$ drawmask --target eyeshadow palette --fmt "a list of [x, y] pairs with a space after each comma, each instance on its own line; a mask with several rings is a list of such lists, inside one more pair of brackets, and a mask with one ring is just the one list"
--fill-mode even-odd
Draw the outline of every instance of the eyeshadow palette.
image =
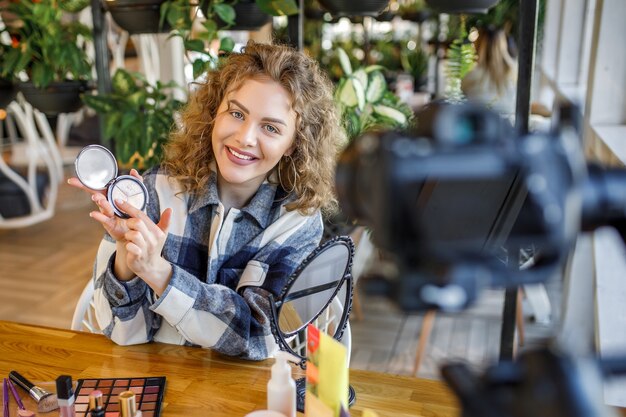
[[166, 377], [143, 377], [141, 378], [121, 378], [99, 379], [79, 379], [77, 384], [76, 393], [76, 403], [75, 408], [77, 417], [85, 417], [89, 416], [89, 394], [95, 390], [100, 390], [103, 394], [103, 402], [106, 412], [106, 417], [119, 417], [118, 394], [124, 391], [131, 391], [135, 393], [137, 409], [142, 411], [143, 417], [158, 417], [160, 414], [160, 409], [164, 394]]

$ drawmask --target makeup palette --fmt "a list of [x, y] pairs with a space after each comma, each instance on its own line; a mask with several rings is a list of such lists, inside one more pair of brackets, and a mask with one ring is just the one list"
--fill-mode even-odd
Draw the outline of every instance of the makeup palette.
[[145, 378], [121, 378], [99, 379], [79, 379], [76, 390], [76, 399], [75, 408], [77, 417], [89, 417], [89, 394], [96, 389], [103, 393], [103, 402], [106, 412], [105, 417], [119, 417], [118, 394], [124, 391], [131, 391], [135, 393], [136, 399], [137, 409], [142, 411], [143, 417], [158, 417], [160, 414], [160, 410], [165, 388], [166, 377], [149, 377]]

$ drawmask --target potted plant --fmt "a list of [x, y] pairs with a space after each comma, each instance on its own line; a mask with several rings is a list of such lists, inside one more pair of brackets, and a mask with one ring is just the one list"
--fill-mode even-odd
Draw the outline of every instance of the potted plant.
[[[337, 85], [335, 92], [335, 98], [341, 113], [343, 126], [346, 131], [349, 142], [367, 131], [399, 129], [407, 128], [413, 117], [413, 113], [409, 106], [401, 102], [398, 97], [389, 90], [382, 71], [384, 67], [377, 65], [353, 68], [348, 55], [342, 48], [338, 48], [337, 52], [343, 73]], [[341, 212], [337, 211], [324, 219], [325, 237], [351, 234], [357, 225]]]
[[48, 115], [76, 111], [83, 105], [79, 95], [87, 89], [87, 80], [91, 79], [92, 65], [84, 49], [78, 45], [79, 36], [85, 39], [91, 38], [91, 30], [86, 26], [76, 21], [65, 22], [62, 18], [64, 12], [75, 13], [88, 5], [90, 0], [21, 0], [16, 2], [5, 3], [1, 10], [9, 13], [12, 17], [7, 23], [8, 30], [13, 40], [13, 47], [4, 54], [0, 76], [13, 78], [18, 81], [18, 88], [32, 105]]
[[[221, 37], [217, 34], [219, 30], [227, 30], [236, 26], [238, 13], [243, 19], [247, 14], [244, 10], [256, 9], [255, 15], [261, 11], [267, 15], [261, 18], [269, 20], [269, 15], [279, 16], [297, 14], [299, 10], [295, 0], [239, 0], [244, 7], [238, 12], [235, 8], [238, 0], [200, 0], [199, 7], [194, 9], [188, 0], [167, 0], [161, 5], [161, 23], [167, 22], [172, 26], [174, 35], [182, 37], [189, 60], [192, 62], [194, 79], [199, 76], [216, 63], [216, 57], [208, 51], [207, 45], [219, 39], [219, 51], [231, 52], [234, 46], [234, 42], [229, 36]], [[201, 9], [206, 18], [201, 24], [203, 31], [192, 31], [192, 27], [198, 15], [198, 9]], [[193, 52], [195, 57], [190, 56]]]
[[111, 15], [116, 24], [131, 34], [153, 33], [166, 32], [170, 30], [170, 25], [166, 22], [161, 22], [160, 14], [161, 6], [168, 0], [108, 0], [104, 2], [106, 9]]
[[447, 68], [446, 73], [447, 81], [444, 93], [446, 100], [451, 103], [460, 103], [466, 99], [462, 91], [461, 86], [462, 81], [466, 74], [474, 67], [476, 60], [476, 52], [473, 43], [469, 41], [466, 29], [464, 16], [462, 16], [459, 28], [458, 36], [454, 39], [447, 50]]
[[398, 15], [404, 20], [420, 23], [430, 18], [433, 14], [431, 10], [426, 6], [425, 0], [414, 0], [402, 3], [399, 7], [398, 11]]
[[358, 1], [352, 0], [318, 0], [319, 4], [333, 15], [344, 16], [360, 16], [364, 15], [375, 16], [379, 15], [389, 4], [389, 0], [362, 0]]
[[420, 88], [426, 84], [427, 80], [428, 67], [429, 57], [428, 53], [418, 46], [412, 49], [405, 46], [401, 53], [401, 63], [404, 71], [412, 76], [414, 81], [414, 92], [420, 91]]
[[344, 75], [340, 80], [335, 92], [335, 97], [341, 111], [343, 123], [350, 141], [366, 131], [388, 129], [400, 129], [408, 127], [413, 117], [413, 113], [409, 106], [404, 103], [392, 92], [388, 88], [381, 66], [377, 65], [372, 65], [364, 67], [359, 67], [354, 70], [346, 52], [341, 48], [337, 51]]
[[168, 139], [170, 131], [174, 123], [174, 115], [183, 103], [173, 98], [171, 93], [173, 88], [179, 88], [174, 82], [164, 83], [157, 81], [156, 85], [151, 85], [140, 73], [132, 73], [122, 69], [118, 69], [112, 78], [112, 93], [105, 95], [84, 95], [83, 99], [86, 105], [92, 108], [104, 118], [104, 124], [103, 135], [105, 140], [113, 140], [116, 158], [123, 169], [146, 169], [159, 163], [162, 156], [162, 146]]
[[500, 0], [426, 0], [429, 6], [438, 12], [443, 13], [487, 13], [488, 9], [495, 5]]
[[[0, 109], [6, 108], [11, 101], [15, 98], [16, 90], [12, 81], [10, 78], [0, 76]], [[1, 35], [7, 31], [3, 28], [0, 32], [0, 68], [4, 67], [4, 60], [7, 55], [12, 47], [10, 44], [2, 42], [3, 35]]]

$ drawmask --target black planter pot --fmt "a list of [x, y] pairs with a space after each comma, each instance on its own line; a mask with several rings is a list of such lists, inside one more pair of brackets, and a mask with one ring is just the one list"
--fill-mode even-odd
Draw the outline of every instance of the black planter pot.
[[170, 27], [165, 21], [163, 28], [159, 27], [160, 19], [160, 6], [167, 0], [107, 0], [103, 2], [117, 25], [131, 34], [168, 32]]
[[[253, 1], [240, 1], [233, 6], [236, 14], [235, 23], [232, 27], [225, 28], [226, 24], [225, 22], [218, 18], [217, 21], [218, 27], [233, 31], [252, 31], [257, 30], [266, 24], [271, 21], [271, 16], [261, 10], [257, 4]], [[203, 10], [206, 14], [207, 3], [205, 2], [202, 7]]]
[[442, 13], [487, 13], [488, 9], [496, 4], [500, 0], [426, 0], [426, 3], [433, 9]]
[[11, 81], [4, 79], [0, 78], [0, 109], [6, 108], [14, 99], [17, 91], [14, 85]]
[[385, 11], [376, 16], [376, 20], [380, 22], [389, 22], [393, 20], [393, 18], [397, 15], [394, 13], [389, 11]]
[[401, 14], [401, 18], [404, 20], [411, 21], [419, 23], [421, 23], [433, 16], [433, 15], [432, 11], [428, 10], [422, 10], [420, 11], [416, 11], [406, 12]]
[[80, 109], [83, 104], [80, 95], [89, 89], [85, 81], [65, 81], [63, 82], [54, 82], [44, 89], [37, 88], [31, 82], [19, 83], [17, 86], [24, 96], [27, 101], [34, 107], [48, 116], [57, 115], [61, 113], [67, 113], [74, 112]]
[[361, 15], [375, 16], [379, 15], [389, 4], [389, 0], [359, 0], [361, 1], [353, 0], [318, 0], [321, 6], [323, 7], [334, 15], [347, 16], [363, 16]]

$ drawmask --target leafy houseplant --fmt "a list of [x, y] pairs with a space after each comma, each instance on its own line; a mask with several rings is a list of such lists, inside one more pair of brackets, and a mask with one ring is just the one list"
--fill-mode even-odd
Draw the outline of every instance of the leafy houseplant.
[[447, 81], [446, 88], [444, 93], [446, 100], [452, 103], [459, 103], [465, 99], [464, 95], [461, 89], [461, 83], [466, 74], [472, 69], [476, 61], [476, 53], [473, 45], [468, 39], [467, 32], [465, 28], [465, 22], [462, 18], [459, 33], [457, 38], [453, 40], [447, 52], [448, 59], [447, 70]]
[[414, 91], [419, 91], [420, 87], [426, 84], [427, 79], [428, 65], [429, 58], [428, 53], [418, 46], [413, 49], [403, 48], [401, 55], [401, 60], [402, 68], [414, 78]]
[[64, 11], [74, 13], [80, 11], [89, 4], [89, 0], [21, 0], [8, 2], [1, 10], [10, 13], [16, 19], [6, 22], [9, 32], [16, 43], [14, 48], [4, 55], [1, 76], [12, 77], [24, 72], [36, 88], [44, 88], [55, 82], [70, 80], [89, 80], [91, 76], [92, 66], [85, 51], [77, 44], [78, 38], [91, 39], [91, 30], [86, 26], [78, 22], [63, 22], [62, 17]]
[[339, 104], [345, 129], [350, 141], [367, 130], [390, 129], [406, 128], [414, 115], [409, 106], [401, 102], [398, 97], [389, 91], [382, 71], [383, 67], [376, 65], [372, 65], [362, 68], [353, 69], [347, 53], [339, 47], [338, 54], [344, 74], [340, 80], [335, 92], [336, 99]]
[[[4, 109], [14, 99], [15, 95], [15, 88], [11, 79], [5, 78], [0, 76], [0, 109]], [[5, 29], [0, 29], [0, 68], [4, 67], [3, 61], [5, 56], [10, 52], [11, 46], [7, 43], [2, 43], [3, 36], [1, 35], [6, 34]]]
[[[186, 53], [196, 53], [196, 58], [192, 59], [193, 75], [195, 79], [214, 65], [216, 58], [208, 52], [207, 45], [219, 39], [219, 51], [231, 52], [234, 46], [234, 41], [228, 36], [220, 38], [218, 30], [227, 30], [235, 26], [237, 13], [235, 9], [235, 4], [239, 7], [244, 6], [254, 2], [253, 6], [270, 15], [277, 16], [298, 14], [299, 9], [295, 0], [200, 0], [196, 3], [197, 7], [192, 6], [189, 0], [167, 0], [161, 6], [161, 25], [168, 24], [173, 28], [173, 34], [182, 37]], [[206, 18], [202, 23], [203, 30], [192, 33], [192, 27], [200, 9]]]
[[86, 7], [90, 0], [22, 0], [1, 3], [0, 10], [7, 17], [6, 22], [13, 46], [2, 58], [0, 69], [0, 77], [11, 78], [17, 82], [17, 87], [32, 105], [48, 115], [77, 111], [82, 105], [79, 95], [87, 89], [87, 82], [92, 76], [92, 66], [86, 52], [78, 43], [80, 39], [90, 39], [91, 31], [87, 26], [75, 21], [66, 22], [62, 19], [64, 12], [75, 13]]
[[112, 93], [105, 95], [84, 95], [83, 99], [86, 104], [104, 117], [104, 127], [103, 132], [105, 140], [113, 139], [115, 144], [115, 153], [120, 165], [124, 168], [146, 169], [159, 163], [162, 156], [162, 146], [168, 139], [170, 131], [174, 123], [174, 115], [183, 103], [173, 98], [170, 93], [172, 89], [177, 87], [174, 81], [166, 84], [157, 81], [156, 85], [152, 85], [140, 74], [118, 69], [112, 78]]

